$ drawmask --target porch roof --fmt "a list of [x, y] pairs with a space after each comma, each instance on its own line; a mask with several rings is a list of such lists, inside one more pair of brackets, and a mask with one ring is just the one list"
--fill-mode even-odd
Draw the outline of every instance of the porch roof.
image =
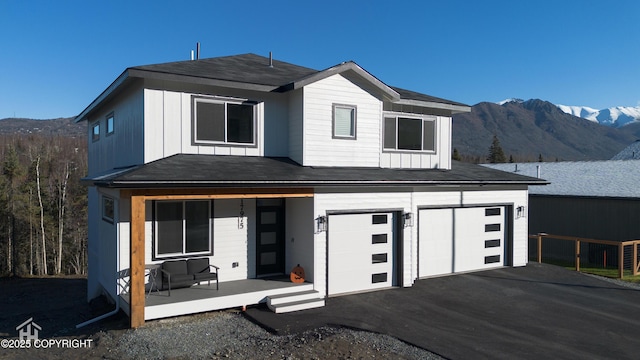
[[333, 187], [356, 186], [395, 186], [472, 185], [544, 185], [548, 183], [544, 180], [501, 171], [476, 165], [453, 161], [451, 170], [425, 169], [403, 169], [348, 167], [314, 167], [302, 166], [287, 158], [201, 155], [191, 154], [178, 154], [163, 159], [126, 169], [118, 168], [95, 176], [82, 179], [85, 184], [103, 187], [140, 189], [163, 188], [257, 187], [311, 187], [324, 186]]

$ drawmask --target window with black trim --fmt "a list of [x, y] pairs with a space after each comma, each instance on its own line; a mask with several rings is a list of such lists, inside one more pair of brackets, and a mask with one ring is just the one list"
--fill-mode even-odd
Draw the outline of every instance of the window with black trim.
[[356, 106], [350, 105], [333, 104], [332, 109], [332, 118], [333, 138], [356, 139]]
[[251, 146], [256, 144], [256, 103], [247, 101], [237, 100], [226, 100], [213, 98], [193, 97], [193, 112], [194, 142], [202, 144], [230, 144], [247, 145]]
[[106, 134], [107, 136], [113, 134], [114, 132], [114, 114], [112, 113], [108, 115], [106, 119]]
[[158, 258], [205, 255], [213, 255], [212, 208], [212, 202], [208, 200], [191, 200], [189, 201], [156, 201], [154, 210], [154, 241], [155, 257]]
[[436, 123], [435, 118], [429, 117], [397, 116], [385, 114], [384, 120], [383, 147], [386, 150], [432, 151], [436, 150]]
[[98, 121], [92, 125], [92, 141], [98, 141], [100, 138], [100, 122]]
[[115, 202], [113, 198], [106, 196], [102, 196], [102, 219], [108, 222], [112, 223], [114, 222], [115, 212]]

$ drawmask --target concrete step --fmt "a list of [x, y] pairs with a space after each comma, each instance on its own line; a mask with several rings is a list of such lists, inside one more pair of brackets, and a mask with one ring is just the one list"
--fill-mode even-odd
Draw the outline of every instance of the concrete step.
[[318, 299], [322, 297], [318, 291], [314, 290], [309, 290], [305, 291], [301, 291], [293, 293], [282, 294], [278, 295], [272, 295], [267, 297], [267, 305], [279, 305], [284, 303], [288, 303], [298, 301], [313, 299]]
[[267, 304], [270, 310], [271, 310], [275, 313], [284, 313], [303, 310], [321, 307], [325, 306], [325, 299], [314, 298], [316, 299], [309, 299], [278, 304], [279, 305], [273, 305]]
[[267, 298], [267, 305], [269, 309], [276, 313], [282, 313], [303, 310], [325, 306], [324, 296], [323, 298], [318, 291], [312, 290], [302, 291], [293, 293], [269, 296]]

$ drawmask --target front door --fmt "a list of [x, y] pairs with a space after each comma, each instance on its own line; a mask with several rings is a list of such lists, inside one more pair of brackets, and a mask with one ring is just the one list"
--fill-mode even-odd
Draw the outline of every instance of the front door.
[[284, 199], [258, 199], [256, 210], [257, 215], [256, 238], [256, 276], [264, 276], [284, 273], [284, 235]]

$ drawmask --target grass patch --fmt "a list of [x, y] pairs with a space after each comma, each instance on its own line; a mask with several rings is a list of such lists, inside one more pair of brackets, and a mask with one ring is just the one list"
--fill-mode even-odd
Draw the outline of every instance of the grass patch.
[[[616, 268], [612, 268], [608, 267], [606, 268], [600, 267], [580, 266], [580, 272], [586, 273], [609, 278], [619, 278], [619, 270]], [[553, 260], [543, 261], [543, 263], [555, 265], [563, 267], [569, 270], [575, 270], [575, 263], [570, 262]], [[640, 283], [640, 275], [633, 276], [632, 273], [633, 273], [631, 269], [624, 269], [624, 276], [621, 280], [628, 282], [635, 283]]]

